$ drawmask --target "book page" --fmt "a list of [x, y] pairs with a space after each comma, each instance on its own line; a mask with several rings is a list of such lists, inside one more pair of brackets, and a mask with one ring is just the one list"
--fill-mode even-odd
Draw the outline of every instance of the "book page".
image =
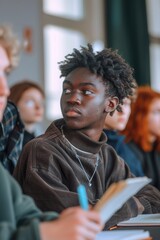
[[150, 235], [148, 231], [140, 230], [114, 230], [112, 231], [103, 231], [98, 234], [97, 235], [95, 240], [134, 240], [145, 239], [149, 239]]
[[140, 215], [136, 216], [138, 217], [130, 218], [129, 220], [121, 222], [116, 226], [160, 226], [160, 214], [142, 214]]
[[102, 222], [104, 222], [104, 223], [111, 218], [111, 217], [117, 210], [121, 208], [124, 203], [131, 197], [134, 195], [142, 188], [152, 180], [146, 177], [137, 177], [135, 178], [131, 178], [124, 180], [122, 180], [116, 183], [113, 183], [106, 191], [102, 197], [97, 203], [94, 208], [95, 210], [100, 212]]

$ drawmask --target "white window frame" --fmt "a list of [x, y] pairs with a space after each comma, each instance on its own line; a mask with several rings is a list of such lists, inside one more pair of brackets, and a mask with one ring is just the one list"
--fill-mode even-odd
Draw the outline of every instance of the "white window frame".
[[146, 0], [147, 11], [148, 23], [148, 29], [150, 37], [150, 64], [151, 80], [151, 84], [152, 88], [156, 90], [156, 91], [160, 91], [160, 23], [159, 25], [160, 20], [160, 16], [159, 12], [160, 6], [160, 0]]

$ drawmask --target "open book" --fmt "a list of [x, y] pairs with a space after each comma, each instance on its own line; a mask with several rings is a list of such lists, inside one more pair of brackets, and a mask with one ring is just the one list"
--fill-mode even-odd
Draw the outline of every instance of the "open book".
[[125, 221], [123, 221], [117, 224], [117, 226], [160, 226], [160, 214], [158, 213], [154, 214], [143, 214], [136, 216], [138, 217], [130, 218], [129, 220]]
[[152, 180], [146, 177], [137, 177], [135, 178], [129, 178], [125, 180], [122, 180], [116, 183], [113, 183], [106, 191], [102, 197], [97, 203], [94, 207], [95, 210], [100, 212], [102, 222], [104, 222], [108, 221], [115, 212], [122, 207], [122, 206], [128, 199], [134, 195], [142, 188]]

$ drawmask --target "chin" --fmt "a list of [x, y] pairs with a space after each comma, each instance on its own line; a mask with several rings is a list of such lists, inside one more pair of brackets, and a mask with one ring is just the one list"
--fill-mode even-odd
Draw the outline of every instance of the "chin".
[[74, 124], [66, 123], [67, 128], [68, 128], [72, 129], [77, 130], [82, 128], [78, 125]]
[[125, 129], [126, 125], [123, 124], [123, 125], [116, 126], [116, 129], [119, 131], [123, 131]]
[[65, 119], [66, 126], [71, 129], [81, 129], [81, 125], [79, 123], [72, 119], [68, 120], [67, 118], [67, 120]]
[[34, 120], [34, 122], [38, 122], [36, 123], [42, 122], [43, 118], [41, 117], [36, 117]]

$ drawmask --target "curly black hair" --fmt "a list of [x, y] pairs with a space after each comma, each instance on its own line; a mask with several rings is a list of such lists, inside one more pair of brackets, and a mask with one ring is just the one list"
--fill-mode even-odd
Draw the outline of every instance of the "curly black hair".
[[[112, 97], [116, 96], [119, 100], [119, 104], [123, 104], [123, 99], [127, 97], [131, 97], [135, 94], [135, 90], [137, 86], [136, 82], [133, 76], [133, 70], [117, 52], [117, 50], [114, 51], [109, 48], [105, 48], [104, 50], [95, 53], [91, 44], [89, 44], [85, 47], [81, 46], [80, 50], [74, 48], [73, 53], [66, 55], [64, 61], [59, 62], [59, 66], [61, 73], [61, 77], [65, 77], [76, 68], [84, 67], [88, 69], [93, 73], [101, 76], [106, 89], [106, 96], [110, 96]], [[117, 108], [118, 111], [122, 111], [120, 105], [118, 105]]]

